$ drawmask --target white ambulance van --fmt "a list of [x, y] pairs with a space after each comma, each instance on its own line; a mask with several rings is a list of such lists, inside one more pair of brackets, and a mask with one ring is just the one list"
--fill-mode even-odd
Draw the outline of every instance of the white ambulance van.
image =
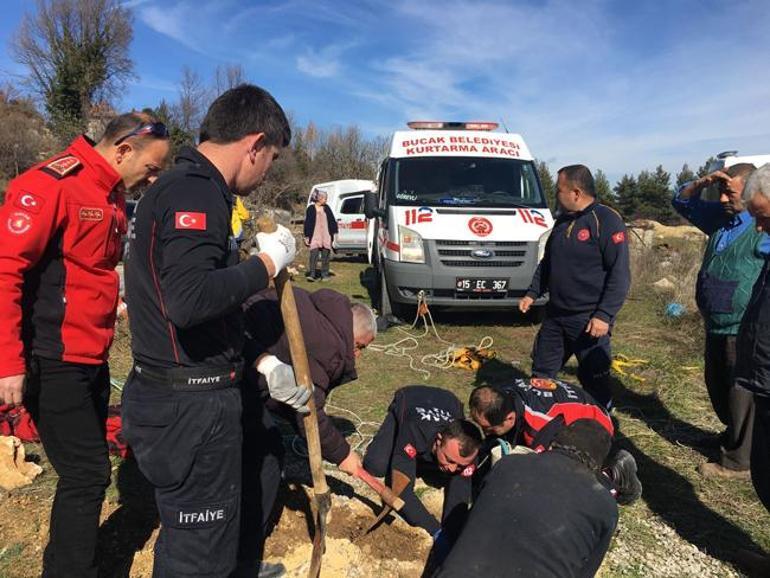
[[367, 251], [366, 228], [366, 221], [363, 211], [364, 194], [376, 190], [376, 185], [372, 180], [346, 179], [317, 184], [313, 186], [307, 201], [308, 205], [312, 203], [315, 191], [323, 191], [327, 193], [327, 204], [331, 209], [338, 224], [339, 230], [334, 246], [335, 250], [342, 253], [363, 254]]
[[483, 122], [408, 122], [411, 130], [394, 132], [387, 157], [380, 166], [376, 192], [365, 196], [365, 213], [368, 219], [367, 238], [370, 262], [375, 269], [377, 284], [375, 300], [381, 314], [407, 318], [413, 313], [419, 292], [423, 290], [429, 304], [444, 307], [513, 309], [524, 295], [543, 253], [553, 222], [530, 151], [520, 135], [494, 131], [498, 124]]
[[[732, 150], [719, 153], [713, 161], [709, 164], [707, 169], [709, 173], [719, 170], [724, 170], [734, 165], [745, 163], [752, 164], [758, 168], [770, 162], [770, 154], [758, 155], [739, 155], [737, 150]], [[715, 185], [711, 185], [704, 190], [701, 194], [701, 199], [713, 201], [719, 200], [720, 196], [719, 188]]]

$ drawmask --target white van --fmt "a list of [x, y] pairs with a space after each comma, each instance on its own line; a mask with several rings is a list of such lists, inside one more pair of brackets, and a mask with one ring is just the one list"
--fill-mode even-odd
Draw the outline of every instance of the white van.
[[497, 123], [413, 122], [407, 124], [412, 130], [394, 132], [388, 156], [379, 169], [377, 192], [366, 195], [365, 212], [368, 219], [367, 239], [370, 263], [375, 267], [377, 283], [376, 296], [381, 314], [408, 318], [421, 290], [433, 306], [513, 309], [524, 295], [543, 253], [553, 222], [531, 153], [521, 135], [496, 132]]
[[[737, 164], [746, 163], [752, 164], [758, 168], [770, 162], [770, 154], [760, 155], [747, 155], [739, 156], [737, 150], [732, 150], [719, 153], [713, 161], [708, 166], [708, 174], [715, 171], [727, 169], [732, 166]], [[717, 201], [720, 197], [720, 191], [716, 185], [709, 185], [701, 194], [701, 199], [712, 201]]]
[[332, 211], [338, 224], [339, 230], [334, 246], [335, 250], [344, 253], [365, 253], [367, 248], [366, 237], [366, 221], [363, 211], [364, 193], [376, 190], [376, 185], [372, 180], [346, 179], [317, 184], [312, 187], [307, 203], [311, 205], [315, 191], [323, 191], [327, 193], [327, 204]]
[[758, 168], [770, 162], [770, 154], [760, 155], [755, 155], [739, 156], [737, 150], [732, 150], [719, 153], [714, 161], [709, 164], [708, 171], [710, 173], [721, 169], [725, 169], [737, 164], [744, 163], [752, 164]]

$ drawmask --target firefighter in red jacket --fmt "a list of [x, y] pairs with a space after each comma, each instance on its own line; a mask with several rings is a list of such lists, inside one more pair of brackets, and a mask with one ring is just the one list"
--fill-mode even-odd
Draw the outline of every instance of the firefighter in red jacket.
[[45, 551], [43, 576], [97, 577], [95, 556], [101, 504], [111, 477], [105, 433], [109, 391], [108, 350], [112, 342], [120, 280], [115, 268], [121, 256], [122, 238], [126, 231], [125, 192], [132, 187], [154, 179], [163, 166], [168, 152], [168, 132], [165, 126], [144, 113], [126, 113], [111, 120], [98, 144], [81, 135], [64, 151], [21, 174], [9, 184], [4, 204], [0, 209], [0, 347], [0, 403], [20, 404], [23, 396], [38, 429], [45, 452], [59, 477], [51, 515], [49, 544]]

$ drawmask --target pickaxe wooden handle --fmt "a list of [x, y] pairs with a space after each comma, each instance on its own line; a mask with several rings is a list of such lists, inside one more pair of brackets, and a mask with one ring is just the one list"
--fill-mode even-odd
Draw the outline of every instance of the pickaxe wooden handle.
[[404, 505], [404, 501], [399, 497], [389, 488], [383, 484], [361, 467], [356, 473], [356, 476], [372, 488], [380, 497], [385, 505], [394, 510], [399, 511]]
[[[309, 413], [303, 418], [309, 456], [309, 461], [313, 484], [314, 499], [316, 508], [315, 534], [313, 540], [313, 548], [308, 578], [317, 578], [320, 572], [321, 558], [325, 548], [326, 517], [331, 507], [331, 496], [323, 468], [317, 413], [313, 395], [311, 395], [308, 402]], [[288, 339], [293, 368], [298, 385], [305, 387], [312, 392], [313, 386], [305, 345], [289, 273], [284, 269], [276, 277], [274, 281], [279, 300], [285, 331]], [[257, 220], [258, 231], [269, 233], [275, 231], [276, 227], [272, 220], [267, 217], [262, 217]]]

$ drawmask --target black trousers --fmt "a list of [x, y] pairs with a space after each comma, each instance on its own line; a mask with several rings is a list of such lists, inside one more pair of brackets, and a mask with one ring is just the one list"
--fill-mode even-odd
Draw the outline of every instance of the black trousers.
[[255, 388], [245, 387], [242, 392], [243, 404], [243, 457], [241, 527], [237, 570], [232, 574], [232, 578], [254, 578], [257, 574], [264, 548], [264, 542], [277, 522], [276, 501], [280, 487], [285, 450], [284, 450], [282, 434]]
[[733, 470], [749, 470], [751, 451], [754, 416], [754, 397], [751, 392], [735, 385], [736, 349], [736, 336], [711, 334], [707, 332], [705, 346], [705, 383], [714, 411], [726, 428], [721, 441], [719, 464]]
[[770, 512], [770, 397], [755, 394], [755, 414], [750, 468], [752, 481], [759, 498], [766, 509]]
[[236, 567], [240, 521], [242, 438], [240, 389], [236, 387], [202, 392], [179, 392], [151, 383], [132, 372], [124, 388], [122, 410], [124, 434], [135, 455], [139, 468], [154, 488], [161, 524], [161, 528], [155, 547], [153, 578], [226, 578]]
[[308, 271], [308, 275], [315, 276], [319, 254], [320, 252], [321, 260], [321, 271], [320, 276], [324, 278], [329, 276], [329, 269], [330, 249], [312, 249], [310, 251]]
[[109, 396], [109, 371], [107, 365], [85, 365], [45, 359], [32, 359], [30, 367], [24, 404], [31, 413], [47, 456], [59, 477], [51, 513], [49, 542], [45, 550], [42, 575], [46, 578], [97, 578], [96, 548], [100, 514], [106, 488], [110, 482], [110, 465], [105, 435], [105, 428]]
[[535, 340], [532, 355], [532, 374], [537, 377], [555, 378], [569, 358], [574, 354], [578, 362], [578, 378], [583, 388], [597, 401], [607, 407], [611, 407], [612, 395], [610, 384], [610, 370], [612, 358], [609, 333], [599, 338], [591, 337], [585, 330], [591, 317], [589, 313], [556, 316], [549, 313], [544, 320]]

